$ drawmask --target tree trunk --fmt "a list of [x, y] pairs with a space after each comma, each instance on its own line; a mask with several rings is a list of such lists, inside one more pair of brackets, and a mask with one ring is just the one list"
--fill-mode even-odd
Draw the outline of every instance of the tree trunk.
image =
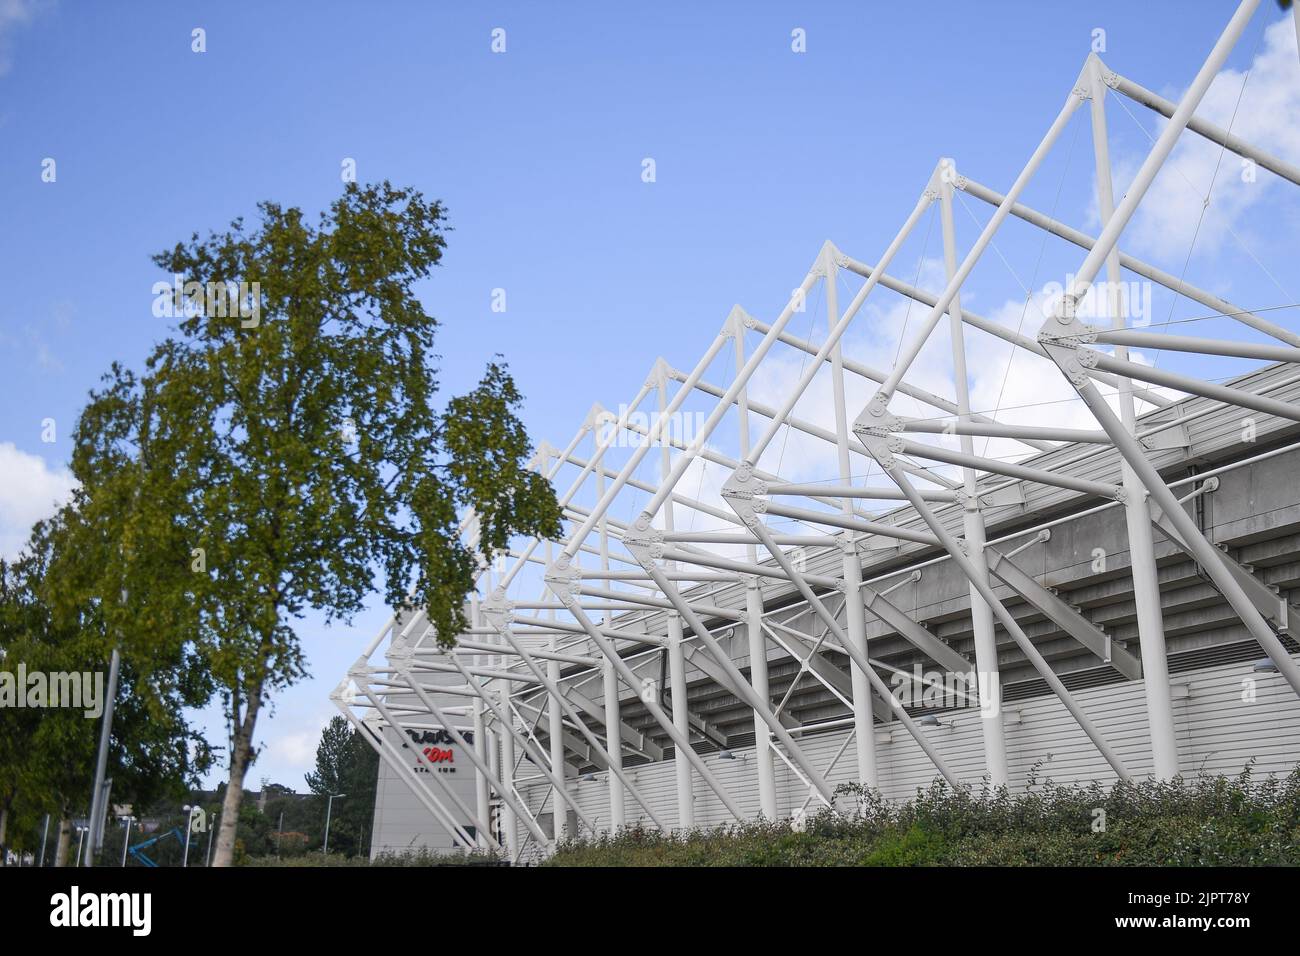
[[253, 735], [260, 704], [260, 690], [250, 694], [244, 717], [236, 734], [231, 755], [230, 776], [222, 807], [212, 866], [225, 867], [233, 865], [233, 856], [237, 831], [239, 811], [243, 795], [243, 784], [250, 761]]
[[72, 819], [67, 816], [60, 818], [54, 866], [59, 867], [67, 867], [72, 839], [73, 826]]

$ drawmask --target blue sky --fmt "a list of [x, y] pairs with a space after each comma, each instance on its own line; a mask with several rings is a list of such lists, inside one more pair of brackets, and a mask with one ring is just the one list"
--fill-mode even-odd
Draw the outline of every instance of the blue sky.
[[[113, 359], [138, 367], [167, 324], [151, 314], [152, 254], [193, 232], [219, 228], [266, 198], [316, 211], [339, 193], [341, 162], [354, 158], [361, 181], [389, 179], [445, 201], [453, 227], [444, 263], [422, 292], [428, 309], [442, 321], [442, 380], [448, 396], [471, 386], [492, 354], [504, 352], [527, 399], [525, 419], [533, 436], [563, 446], [596, 398], [613, 408], [631, 396], [658, 354], [689, 369], [736, 302], [770, 321], [828, 238], [855, 257], [874, 262], [908, 214], [939, 156], [956, 156], [960, 171], [1004, 192], [1060, 107], [1101, 27], [1107, 65], [1172, 98], [1190, 81], [1231, 12], [1217, 2], [845, 4], [841, 3], [261, 4], [248, 2], [104, 3], [0, 1], [0, 416], [0, 547], [8, 553], [67, 481], [68, 436], [86, 394]], [[1267, 173], [1244, 185], [1233, 165], [1208, 221], [1193, 229], [1218, 153], [1186, 149], [1183, 181], [1164, 176], [1168, 212], [1136, 221], [1131, 249], [1252, 309], [1295, 303], [1294, 242], [1300, 207]], [[1300, 74], [1289, 24], [1268, 0], [1236, 49], [1206, 108], [1292, 162], [1300, 161]], [[330, 706], [325, 696], [387, 614], [376, 603], [349, 627], [326, 628], [312, 616], [300, 628], [314, 677], [280, 696], [258, 730], [266, 752], [249, 774], [300, 788]], [[1042, 254], [1038, 235], [1012, 224], [998, 242], [1009, 267], [981, 263], [962, 301], [994, 315], [1083, 260], [1068, 246]], [[1086, 111], [1081, 113], [1025, 198], [1080, 228], [1095, 229]], [[1114, 107], [1110, 117], [1118, 178], [1131, 175], [1158, 126], [1149, 112]], [[934, 242], [909, 245], [895, 272], [908, 278], [939, 253]], [[971, 201], [957, 233], [968, 244], [990, 211]], [[1159, 317], [1200, 315], [1202, 307], [1158, 297]], [[1273, 320], [1300, 329], [1297, 310], [1279, 310]], [[491, 52], [492, 29], [505, 29], [506, 53]], [[507, 312], [490, 310], [494, 288], [506, 289]], [[192, 52], [192, 29], [206, 30], [206, 53]], [[807, 52], [791, 51], [793, 29], [806, 30]], [[656, 182], [642, 182], [643, 159], [656, 161]], [[42, 182], [44, 159], [56, 160], [57, 181]], [[55, 442], [41, 441], [44, 419], [55, 419]], [[1183, 366], [1218, 375], [1236, 367]], [[1253, 70], [1238, 104], [1242, 71]]]

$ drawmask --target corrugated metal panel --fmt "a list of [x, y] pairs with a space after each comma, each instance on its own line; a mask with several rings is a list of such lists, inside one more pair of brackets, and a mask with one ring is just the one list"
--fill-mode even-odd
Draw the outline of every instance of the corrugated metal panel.
[[[1253, 761], [1256, 774], [1287, 773], [1300, 763], [1300, 701], [1278, 674], [1255, 674], [1251, 661], [1181, 672], [1173, 685], [1187, 688], [1186, 696], [1175, 697], [1175, 714], [1182, 773], [1187, 777], [1199, 772], [1237, 774]], [[1021, 701], [1003, 709], [1012, 789], [1025, 789], [1031, 777], [1063, 783], [1097, 780], [1110, 784], [1117, 778], [1053, 695]], [[1078, 690], [1077, 700], [1136, 777], [1151, 773], [1143, 689], [1138, 681]], [[889, 800], [906, 800], [939, 778], [926, 756], [901, 726], [893, 725], [886, 743], [882, 729], [876, 732], [882, 791]], [[983, 745], [978, 712], [953, 711], [944, 716], [944, 726], [923, 731], [962, 782], [979, 787], [983, 776]], [[749, 817], [758, 815], [758, 803], [753, 750], [734, 750], [735, 760], [711, 754], [704, 759]], [[845, 729], [806, 738], [803, 747], [816, 766], [828, 768], [842, 747], [844, 751], [826, 776], [833, 785], [856, 781], [856, 752]], [[672, 761], [642, 766], [634, 770], [637, 786], [666, 821], [676, 821], [675, 767]], [[809, 791], [783, 762], [778, 761], [776, 773], [779, 810], [787, 816], [805, 803]], [[721, 803], [695, 774], [694, 788], [697, 825], [710, 826], [731, 822]], [[603, 773], [598, 780], [577, 784], [581, 800], [600, 828], [608, 827], [607, 787]], [[549, 785], [525, 788], [530, 806], [538, 807]], [[628, 822], [637, 822], [639, 808], [629, 799]]]

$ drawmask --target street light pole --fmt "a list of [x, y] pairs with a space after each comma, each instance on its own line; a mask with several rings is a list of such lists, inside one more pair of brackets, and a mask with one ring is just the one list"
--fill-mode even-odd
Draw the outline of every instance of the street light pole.
[[77, 859], [78, 861], [77, 866], [79, 867], [83, 865], [82, 860], [82, 851], [84, 844], [86, 831], [90, 828], [83, 826], [78, 826], [77, 829], [79, 834], [79, 838]]
[[322, 851], [323, 855], [327, 855], [330, 823], [332, 814], [332, 801], [337, 798], [343, 798], [347, 796], [346, 794], [333, 794], [328, 797], [327, 806], [327, 814]]
[[[93, 856], [102, 840], [102, 821], [107, 812], [105, 785], [107, 762], [113, 718], [113, 712], [119, 677], [120, 663], [120, 651], [115, 647], [111, 654], [107, 693], [103, 709], [91, 801], [91, 812], [90, 816], [91, 836], [86, 852], [86, 865], [93, 865]], [[124, 590], [123, 595], [124, 604], [126, 595]]]
[[132, 823], [135, 818], [131, 815], [127, 815], [121, 818], [125, 825], [124, 838], [121, 865], [124, 869], [127, 861], [127, 854], [129, 846], [129, 837]]
[[183, 869], [188, 867], [188, 856], [190, 845], [194, 815], [195, 811], [201, 809], [197, 806], [184, 805], [182, 809], [186, 812], [187, 818], [186, 833], [184, 845], [184, 856], [182, 864]]
[[209, 827], [209, 836], [205, 858], [205, 866], [210, 867], [211, 855], [213, 836], [219, 825], [220, 813], [218, 812], [214, 817], [213, 822]]

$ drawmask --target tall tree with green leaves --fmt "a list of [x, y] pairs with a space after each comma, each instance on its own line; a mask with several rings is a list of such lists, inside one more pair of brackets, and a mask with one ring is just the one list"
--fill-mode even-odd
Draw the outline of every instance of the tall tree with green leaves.
[[111, 650], [115, 645], [123, 650], [107, 764], [115, 802], [145, 805], [162, 797], [179, 795], [209, 768], [211, 756], [206, 744], [185, 720], [185, 711], [208, 700], [212, 691], [193, 654], [172, 654], [186, 643], [169, 637], [181, 629], [174, 623], [165, 633], [151, 633], [147, 655], [133, 629], [126, 635], [110, 631], [105, 622], [105, 602], [97, 590], [106, 571], [99, 550], [106, 531], [87, 522], [91, 509], [81, 488], [71, 503], [34, 527], [21, 555], [11, 564], [0, 563], [0, 670], [44, 675], [47, 688], [54, 685], [57, 674], [79, 674], [83, 704], [90, 705], [91, 689], [98, 714], [83, 707], [47, 706], [38, 709], [0, 707], [0, 806], [15, 809], [28, 830], [46, 812], [68, 829], [72, 815], [88, 809]]
[[334, 803], [331, 817], [330, 846], [334, 851], [349, 854], [364, 852], [363, 836], [372, 824], [377, 787], [379, 757], [374, 748], [341, 716], [334, 716], [323, 730], [316, 754], [316, 769], [305, 776], [309, 789], [320, 799], [321, 813], [326, 812], [325, 802], [331, 794], [347, 794], [343, 801]]
[[[36, 791], [35, 762], [29, 741], [36, 729], [40, 714], [38, 710], [14, 707], [15, 701], [0, 701], [0, 865], [3, 865], [3, 852], [9, 845], [10, 829], [21, 830], [22, 798]], [[0, 680], [11, 680], [16, 685], [20, 664], [26, 665], [29, 656], [32, 610], [26, 587], [26, 570], [21, 557], [17, 563], [0, 559], [0, 675]]]
[[[185, 609], [194, 616], [194, 638], [223, 696], [230, 727], [230, 770], [214, 864], [230, 865], [245, 774], [253, 758], [256, 721], [271, 695], [304, 675], [303, 649], [293, 624], [309, 609], [344, 622], [360, 609], [378, 579], [391, 607], [424, 606], [440, 640], [450, 642], [465, 625], [462, 609], [481, 559], [459, 540], [458, 520], [467, 508], [477, 512], [483, 557], [502, 551], [513, 534], [558, 536], [561, 516], [548, 481], [526, 468], [530, 442], [516, 414], [522, 399], [503, 363], [490, 363], [478, 387], [437, 409], [436, 322], [415, 293], [444, 253], [445, 214], [440, 204], [386, 183], [362, 187], [352, 182], [313, 225], [299, 209], [264, 201], [255, 227], [236, 220], [227, 231], [190, 239], [155, 257], [156, 264], [182, 282], [176, 332], [153, 350], [139, 379], [116, 366], [79, 421], [73, 473], [107, 476], [105, 499], [119, 501], [122, 560], [153, 577], [146, 600], [166, 619]], [[139, 593], [128, 584], [128, 607]]]
[[333, 716], [323, 729], [316, 753], [315, 770], [305, 775], [309, 790], [321, 797], [346, 791], [353, 731], [347, 720], [341, 716]]

